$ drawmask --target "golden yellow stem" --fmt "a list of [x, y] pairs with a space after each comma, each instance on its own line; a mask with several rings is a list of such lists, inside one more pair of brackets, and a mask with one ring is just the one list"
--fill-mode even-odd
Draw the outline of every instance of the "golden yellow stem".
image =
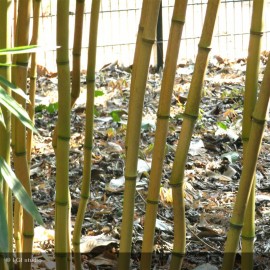
[[227, 237], [225, 248], [225, 252], [222, 269], [227, 270], [233, 269], [234, 262], [235, 256], [238, 246], [241, 231], [243, 226], [244, 218], [249, 196], [252, 188], [255, 173], [256, 169], [256, 165], [260, 149], [266, 118], [266, 114], [268, 113], [268, 109], [270, 93], [270, 61], [268, 61], [265, 71], [258, 99], [253, 113], [249, 141], [246, 151], [246, 156], [250, 158], [244, 158], [242, 174], [240, 180], [239, 188], [237, 194], [232, 216], [230, 223], [230, 228]]
[[[251, 126], [251, 118], [256, 102], [257, 98], [258, 78], [260, 58], [261, 43], [263, 32], [264, 6], [264, 0], [254, 0], [253, 5], [252, 17], [250, 35], [249, 48], [247, 62], [247, 66], [245, 88], [244, 100], [243, 123], [242, 135], [243, 145], [243, 159], [248, 158], [246, 155], [246, 150], [249, 139], [249, 135]], [[244, 256], [241, 261], [242, 265], [242, 269], [253, 270], [253, 259], [255, 231], [255, 196], [256, 176], [253, 180], [253, 184], [245, 216], [242, 234], [242, 256]]]
[[[35, 103], [36, 82], [37, 76], [37, 68], [36, 57], [36, 53], [32, 53], [31, 55], [31, 59], [30, 80], [30, 85], [29, 96], [30, 104], [28, 108], [28, 110], [29, 116], [33, 123], [34, 123]], [[41, 0], [36, 0], [34, 1], [33, 2], [33, 26], [32, 39], [30, 43], [32, 45], [38, 45], [39, 20], [40, 12], [40, 8]], [[28, 130], [27, 135], [27, 158], [29, 167], [30, 169], [31, 156], [33, 136], [33, 132], [30, 130]]]
[[177, 62], [182, 32], [185, 20], [185, 16], [187, 5], [187, 0], [176, 0], [173, 13], [170, 33], [164, 71], [163, 79], [161, 88], [159, 106], [157, 116], [157, 124], [151, 169], [149, 184], [149, 188], [147, 200], [143, 242], [142, 248], [141, 269], [150, 269], [154, 238], [156, 217], [158, 205], [160, 184], [165, 150], [168, 127], [168, 122], [170, 113], [171, 101]]
[[220, 2], [219, 0], [208, 1], [202, 33], [198, 47], [199, 47], [194, 69], [194, 73], [192, 79], [189, 93], [184, 114], [184, 118], [174, 161], [170, 183], [172, 188], [174, 219], [174, 243], [170, 268], [171, 270], [180, 269], [182, 264], [185, 253], [186, 243], [185, 206], [184, 205], [184, 177], [185, 165], [191, 139], [193, 131], [199, 111], [199, 106], [201, 98], [205, 72], [208, 64], [208, 56], [210, 49], [215, 23]]
[[134, 200], [136, 187], [137, 169], [138, 153], [139, 147], [141, 123], [144, 97], [149, 64], [152, 46], [155, 40], [155, 32], [160, 4], [160, 0], [152, 0], [150, 1], [144, 1], [143, 10], [147, 8], [147, 16], [144, 10], [141, 12], [145, 14], [144, 21], [145, 19], [144, 26], [142, 33], [138, 35], [138, 39], [135, 52], [136, 60], [134, 60], [133, 71], [132, 76], [135, 76], [131, 82], [128, 125], [127, 130], [127, 152], [125, 174], [125, 189], [124, 194], [123, 217], [121, 232], [119, 263], [119, 269], [121, 270], [128, 269], [131, 249], [133, 224], [134, 206]]
[[55, 205], [56, 209], [55, 230], [55, 246], [56, 270], [69, 269], [68, 258], [68, 252], [70, 243], [68, 242], [69, 236], [69, 220], [68, 222], [69, 214], [69, 151], [70, 129], [70, 81], [69, 58], [69, 48], [68, 44], [69, 38], [69, 0], [57, 0], [57, 45], [61, 47], [57, 51], [58, 86], [58, 127], [57, 140], [56, 163], [56, 194]]
[[80, 241], [81, 231], [87, 204], [90, 194], [91, 165], [93, 137], [94, 104], [95, 90], [95, 77], [96, 57], [97, 37], [98, 25], [100, 6], [100, 0], [92, 1], [90, 26], [89, 41], [88, 59], [87, 76], [87, 87], [86, 110], [86, 123], [85, 132], [84, 155], [83, 180], [82, 179], [81, 197], [74, 230], [73, 237], [73, 246], [75, 257], [75, 264], [76, 270], [81, 270], [80, 245]]

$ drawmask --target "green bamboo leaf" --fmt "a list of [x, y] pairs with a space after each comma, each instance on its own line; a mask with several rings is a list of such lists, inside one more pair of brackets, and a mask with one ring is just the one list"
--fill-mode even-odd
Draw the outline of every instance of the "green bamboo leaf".
[[118, 123], [118, 121], [119, 123], [121, 119], [118, 111], [112, 111], [110, 114], [113, 119], [113, 121]]
[[0, 63], [0, 66], [5, 67], [14, 67], [18, 65], [7, 63]]
[[113, 119], [113, 121], [119, 123], [121, 120], [121, 116], [124, 114], [128, 114], [126, 110], [115, 110], [111, 112], [110, 113], [110, 114]]
[[36, 48], [40, 48], [40, 46], [34, 45], [30, 45], [28, 46], [20, 46], [12, 48], [0, 49], [0, 55], [14, 54], [18, 54], [34, 52], [38, 49]]
[[34, 126], [26, 111], [9, 95], [6, 92], [1, 86], [0, 88], [0, 104], [2, 104], [4, 106], [21, 121], [21, 123], [34, 132], [38, 134], [38, 132]]
[[58, 109], [58, 102], [53, 103], [49, 104], [46, 108], [47, 111], [52, 114], [53, 113], [55, 113]]
[[12, 91], [24, 98], [24, 99], [30, 103], [30, 101], [28, 97], [22, 89], [17, 87], [17, 86], [4, 78], [5, 77], [0, 76], [0, 83], [5, 86], [9, 87]]
[[218, 122], [216, 123], [219, 128], [226, 130], [228, 129], [228, 126], [223, 122]]
[[5, 209], [3, 195], [1, 191], [0, 193], [0, 253], [7, 253], [8, 251], [8, 230], [6, 218], [6, 214]]
[[58, 46], [49, 47], [34, 45], [31, 45], [27, 46], [20, 46], [12, 48], [1, 49], [0, 51], [0, 55], [15, 54], [33, 53], [43, 50], [43, 51], [54, 50], [60, 47]]
[[95, 90], [95, 97], [103, 96], [104, 94], [105, 93], [101, 90]]
[[35, 107], [35, 112], [43, 112], [41, 111], [45, 110], [49, 113], [51, 114], [56, 112], [58, 109], [58, 102], [54, 102], [56, 103], [50, 103], [48, 106], [43, 104], [39, 104], [39, 105]]
[[44, 225], [42, 218], [37, 208], [32, 200], [29, 196], [25, 189], [14, 173], [9, 166], [1, 156], [0, 159], [0, 171], [1, 175], [6, 182], [13, 193], [22, 206], [28, 213], [32, 215], [32, 216], [40, 225]]

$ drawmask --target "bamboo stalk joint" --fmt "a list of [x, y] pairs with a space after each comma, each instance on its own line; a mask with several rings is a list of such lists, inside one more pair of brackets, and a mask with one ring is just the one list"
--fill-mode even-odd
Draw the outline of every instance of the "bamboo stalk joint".
[[172, 20], [172, 23], [176, 23], [182, 25], [186, 24], [185, 23], [185, 21], [177, 19], [172, 18], [171, 22]]
[[152, 200], [147, 199], [146, 201], [147, 203], [155, 205], [158, 204], [158, 201]]
[[264, 32], [262, 31], [258, 31], [250, 30], [250, 33], [251, 35], [260, 36], [260, 37], [263, 36]]

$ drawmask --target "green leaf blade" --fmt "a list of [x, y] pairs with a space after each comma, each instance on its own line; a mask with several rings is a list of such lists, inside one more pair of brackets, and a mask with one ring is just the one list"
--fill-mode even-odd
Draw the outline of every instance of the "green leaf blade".
[[22, 89], [17, 87], [16, 85], [10, 82], [4, 78], [5, 77], [0, 76], [0, 83], [5, 86], [9, 88], [14, 92], [22, 97], [27, 101], [30, 102], [29, 98], [28, 97]]
[[7, 94], [5, 90], [1, 87], [0, 88], [0, 103], [4, 106], [14, 115], [20, 120], [22, 124], [26, 126], [27, 128], [31, 130], [35, 133], [38, 134], [38, 132], [34, 126], [26, 111], [10, 96]]
[[41, 225], [44, 225], [42, 218], [36, 206], [28, 194], [23, 186], [9, 166], [1, 156], [0, 159], [0, 171], [3, 178], [6, 182], [16, 198], [20, 203], [25, 210]]

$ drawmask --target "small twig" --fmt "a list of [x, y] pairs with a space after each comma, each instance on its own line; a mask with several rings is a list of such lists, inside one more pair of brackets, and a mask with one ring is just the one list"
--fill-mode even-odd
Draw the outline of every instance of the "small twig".
[[186, 224], [186, 226], [188, 229], [193, 235], [193, 236], [205, 245], [211, 249], [218, 252], [222, 252], [220, 250], [215, 248], [207, 243], [199, 237], [197, 236], [195, 232], [193, 232], [191, 228], [190, 228], [188, 224]]
[[[187, 229], [188, 229], [195, 238], [208, 247], [213, 250], [218, 252], [222, 252], [220, 250], [215, 248], [216, 247], [213, 247], [207, 243], [199, 237], [197, 236], [195, 232], [193, 232], [191, 228], [190, 228], [188, 224], [186, 224]], [[169, 223], [173, 224], [173, 221], [170, 220], [164, 217], [158, 213], [157, 212], [157, 216], [158, 216], [165, 221], [167, 221]], [[136, 191], [140, 197], [144, 202], [145, 204], [147, 203], [140, 193], [137, 191]], [[141, 209], [143, 213], [144, 211], [144, 213], [146, 212]]]

